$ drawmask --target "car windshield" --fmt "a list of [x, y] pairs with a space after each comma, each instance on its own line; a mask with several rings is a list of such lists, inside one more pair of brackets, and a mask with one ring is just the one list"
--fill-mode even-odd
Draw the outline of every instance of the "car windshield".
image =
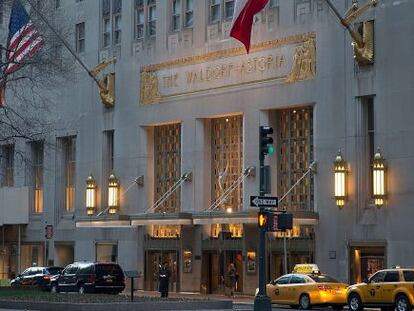
[[59, 267], [49, 267], [51, 268], [47, 268], [48, 273], [51, 275], [55, 275], [59, 274], [59, 271], [60, 273], [63, 269]]
[[311, 279], [318, 283], [338, 283], [340, 282], [331, 277], [326, 275], [325, 275], [312, 274], [308, 275]]

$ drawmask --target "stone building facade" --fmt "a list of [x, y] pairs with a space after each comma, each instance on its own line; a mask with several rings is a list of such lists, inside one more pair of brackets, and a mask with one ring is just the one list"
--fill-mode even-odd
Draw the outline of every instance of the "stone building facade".
[[[271, 167], [272, 195], [281, 197], [280, 207], [294, 213], [294, 228], [286, 233], [267, 234], [268, 280], [284, 273], [283, 241], [286, 236], [288, 271], [297, 263], [316, 262], [322, 271], [348, 282], [356, 282], [380, 268], [395, 265], [413, 266], [414, 244], [410, 238], [414, 179], [409, 173], [413, 165], [414, 145], [410, 142], [414, 127], [410, 121], [413, 69], [410, 63], [414, 42], [411, 38], [414, 23], [409, 12], [414, 9], [414, 2], [383, 0], [355, 22], [374, 21], [374, 64], [359, 65], [354, 61], [350, 38], [323, 0], [270, 1], [265, 10], [256, 16], [252, 34], [252, 48], [249, 54], [229, 34], [234, 0], [70, 0], [51, 3], [57, 14], [62, 14], [74, 25], [72, 43], [82, 60], [91, 68], [104, 60], [117, 59], [100, 74], [115, 73], [115, 101], [113, 107], [103, 106], [96, 86], [85, 72], [79, 71], [76, 81], [61, 89], [56, 101], [62, 126], [47, 137], [44, 149], [33, 143], [28, 154], [41, 168], [42, 187], [26, 183], [23, 172], [14, 174], [14, 182], [0, 189], [0, 194], [8, 198], [0, 203], [4, 214], [14, 205], [12, 191], [28, 198], [19, 202], [26, 216], [17, 221], [11, 219], [3, 223], [3, 279], [35, 263], [62, 265], [79, 260], [116, 261], [126, 270], [136, 270], [142, 273], [137, 286], [149, 290], [156, 289], [158, 264], [167, 261], [172, 272], [171, 291], [221, 292], [228, 264], [234, 263], [238, 272], [238, 291], [254, 294], [258, 278], [258, 234], [255, 210], [249, 206], [249, 196], [258, 194], [259, 182], [259, 125], [274, 127], [275, 152], [265, 162]], [[386, 160], [387, 195], [381, 208], [375, 205], [372, 193], [372, 164], [377, 147]], [[334, 193], [334, 161], [339, 149], [347, 164], [347, 196], [343, 207], [336, 207]], [[86, 180], [91, 174], [96, 182], [96, 203], [89, 216], [86, 207]], [[112, 173], [119, 181], [119, 205], [109, 213], [108, 199], [112, 196], [108, 179]], [[44, 239], [45, 225], [53, 225], [53, 238]], [[342, 13], [352, 5], [349, 0], [336, 3]], [[304, 177], [288, 195], [283, 196], [305, 173]], [[16, 148], [24, 148], [28, 143], [16, 142]], [[318, 169], [309, 172], [309, 166], [315, 162]]]

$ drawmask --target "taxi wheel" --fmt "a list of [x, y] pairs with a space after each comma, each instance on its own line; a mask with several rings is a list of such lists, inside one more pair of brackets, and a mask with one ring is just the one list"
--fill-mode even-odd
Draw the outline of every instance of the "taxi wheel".
[[352, 311], [359, 311], [363, 310], [363, 307], [362, 302], [359, 296], [359, 295], [354, 293], [349, 296], [348, 301], [349, 309]]
[[311, 308], [309, 295], [305, 294], [302, 294], [299, 299], [299, 305], [300, 309], [307, 310]]
[[412, 309], [412, 307], [408, 299], [405, 295], [399, 295], [396, 300], [395, 307], [397, 311], [411, 311]]

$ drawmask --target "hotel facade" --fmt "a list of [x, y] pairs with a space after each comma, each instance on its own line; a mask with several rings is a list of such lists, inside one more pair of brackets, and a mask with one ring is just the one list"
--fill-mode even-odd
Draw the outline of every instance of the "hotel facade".
[[[267, 279], [272, 279], [284, 273], [284, 241], [287, 249], [287, 272], [297, 263], [317, 263], [323, 272], [350, 283], [359, 281], [379, 269], [395, 265], [412, 266], [414, 257], [413, 228], [414, 177], [410, 172], [414, 165], [413, 123], [411, 119], [414, 78], [411, 56], [414, 2], [382, 0], [354, 23], [368, 41], [369, 26], [373, 30], [371, 55], [366, 63], [355, 61], [350, 37], [323, 0], [270, 1], [266, 8], [254, 18], [251, 52], [246, 54], [240, 43], [229, 37], [234, 0], [72, 0], [50, 2], [51, 8], [73, 26], [73, 37], [69, 40], [82, 60], [91, 68], [106, 60], [117, 59], [99, 74], [111, 88], [114, 82], [114, 101], [103, 104], [98, 89], [88, 75], [80, 69], [75, 80], [58, 90], [55, 102], [59, 127], [40, 142], [12, 141], [1, 145], [1, 239], [0, 276], [7, 280], [32, 265], [63, 265], [84, 260], [117, 262], [126, 270], [137, 270], [141, 275], [137, 282], [139, 289], [156, 290], [158, 265], [166, 261], [171, 269], [170, 287], [171, 291], [222, 292], [225, 273], [230, 263], [234, 263], [238, 273], [237, 291], [254, 294], [258, 279], [258, 246], [257, 209], [250, 206], [250, 196], [259, 194], [259, 125], [272, 126], [275, 152], [265, 159], [271, 173], [271, 195], [279, 197], [279, 208], [293, 213], [293, 230], [267, 234]], [[345, 12], [353, 2], [336, 0], [339, 12]], [[6, 33], [7, 12], [3, 9], [1, 32]], [[18, 151], [31, 160], [21, 163], [17, 160]]]

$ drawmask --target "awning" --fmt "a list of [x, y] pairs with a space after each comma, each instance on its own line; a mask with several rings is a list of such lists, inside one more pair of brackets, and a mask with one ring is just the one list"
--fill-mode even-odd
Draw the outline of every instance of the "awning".
[[189, 213], [179, 213], [175, 214], [159, 213], [148, 213], [146, 214], [138, 214], [130, 216], [132, 226], [137, 226], [160, 225], [193, 225], [192, 215]]
[[126, 228], [131, 227], [131, 222], [129, 216], [123, 215], [116, 215], [112, 216], [106, 215], [104, 217], [100, 216], [84, 216], [76, 218], [76, 227], [79, 228]]
[[213, 211], [209, 212], [202, 212], [193, 214], [193, 224], [196, 225], [222, 224], [250, 224], [257, 223], [257, 212], [252, 211], [244, 212], [239, 212], [229, 213], [221, 211]]

